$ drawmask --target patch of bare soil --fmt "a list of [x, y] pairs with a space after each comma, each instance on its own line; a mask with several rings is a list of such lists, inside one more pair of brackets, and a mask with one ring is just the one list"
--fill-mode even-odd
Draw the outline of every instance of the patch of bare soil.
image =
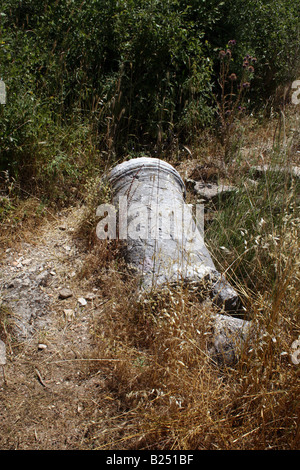
[[[100, 369], [94, 367], [94, 373], [87, 372], [93, 350], [93, 322], [102, 301], [97, 290], [89, 291], [83, 280], [79, 280], [78, 276], [88, 253], [77, 247], [73, 239], [79, 210], [75, 209], [61, 214], [55, 219], [41, 227], [33, 242], [6, 249], [2, 255], [0, 267], [0, 304], [2, 312], [1, 317], [0, 339], [5, 343], [7, 360], [2, 373], [0, 368], [0, 449], [89, 449], [94, 447], [89, 435], [89, 430], [93, 423], [101, 421], [105, 413], [98, 403], [101, 388], [104, 380]], [[116, 405], [109, 402], [107, 409]]]

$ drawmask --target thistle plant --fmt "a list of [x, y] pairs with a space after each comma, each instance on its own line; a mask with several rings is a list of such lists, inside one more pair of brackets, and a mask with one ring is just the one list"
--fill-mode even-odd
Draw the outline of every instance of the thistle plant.
[[218, 82], [221, 89], [220, 97], [215, 97], [217, 103], [218, 115], [220, 120], [221, 128], [220, 136], [222, 145], [224, 149], [224, 160], [227, 164], [230, 158], [232, 143], [232, 137], [235, 131], [236, 121], [246, 110], [243, 104], [245, 95], [250, 87], [250, 83], [254, 75], [254, 65], [258, 59], [248, 54], [244, 57], [242, 65], [242, 70], [240, 78], [235, 73], [231, 72], [231, 66], [233, 61], [232, 50], [236, 44], [236, 40], [230, 40], [225, 49], [219, 52], [220, 67], [219, 78]]

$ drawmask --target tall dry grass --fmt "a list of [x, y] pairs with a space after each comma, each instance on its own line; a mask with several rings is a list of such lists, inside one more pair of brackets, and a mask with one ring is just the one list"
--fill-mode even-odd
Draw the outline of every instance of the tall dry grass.
[[[209, 302], [201, 300], [182, 286], [140, 301], [136, 294], [138, 280], [123, 262], [119, 246], [114, 253], [104, 241], [96, 243], [82, 274], [93, 286], [97, 286], [104, 299], [94, 318], [95, 347], [91, 359], [101, 358], [101, 362], [91, 361], [87, 373], [102, 379], [97, 404], [103, 410], [102, 419], [89, 423], [90, 446], [99, 449], [227, 449], [299, 449], [299, 365], [293, 355], [293, 344], [300, 334], [299, 321], [299, 181], [286, 172], [269, 171], [254, 183], [248, 181], [252, 177], [243, 161], [236, 182], [239, 186], [237, 195], [218, 206], [215, 219], [207, 228], [206, 241], [220, 270], [225, 273], [239, 291], [246, 309], [246, 315], [261, 331], [260, 336], [246, 347], [238, 363], [231, 366], [216, 364], [208, 354], [212, 331], [211, 317], [216, 308]], [[274, 147], [269, 163], [281, 161], [287, 168], [289, 152]], [[111, 258], [106, 257], [108, 252], [113, 253]]]

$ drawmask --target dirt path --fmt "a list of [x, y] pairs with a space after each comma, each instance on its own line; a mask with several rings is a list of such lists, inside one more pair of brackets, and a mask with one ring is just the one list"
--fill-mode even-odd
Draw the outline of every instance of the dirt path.
[[[87, 444], [89, 427], [94, 420], [98, 420], [102, 413], [97, 404], [99, 386], [101, 386], [101, 374], [86, 373], [85, 362], [90, 357], [93, 346], [93, 320], [101, 301], [96, 288], [90, 292], [78, 276], [87, 254], [79, 249], [72, 238], [77, 223], [78, 209], [73, 209], [48, 222], [41, 228], [34, 243], [24, 243], [17, 247], [7, 249], [2, 258], [0, 266], [0, 295], [2, 308], [9, 312], [9, 324], [13, 326], [13, 333], [5, 335], [5, 325], [0, 338], [6, 343], [7, 359], [3, 378], [0, 369], [0, 449], [69, 449], [91, 448], [91, 443]], [[70, 298], [60, 298], [61, 288], [70, 290]]]

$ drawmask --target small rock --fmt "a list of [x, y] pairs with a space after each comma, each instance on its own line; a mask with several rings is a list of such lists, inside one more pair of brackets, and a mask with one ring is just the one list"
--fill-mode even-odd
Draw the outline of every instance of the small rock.
[[300, 167], [296, 166], [283, 166], [277, 165], [273, 166], [266, 164], [265, 165], [261, 165], [255, 166], [251, 168], [251, 172], [253, 173], [254, 177], [259, 177], [268, 172], [279, 173], [286, 173], [298, 178], [300, 177]]
[[81, 306], [83, 306], [87, 305], [87, 301], [86, 299], [82, 297], [83, 298], [79, 298], [78, 301]]
[[26, 278], [22, 280], [18, 280], [19, 288], [25, 288], [30, 286], [31, 284], [30, 279]]
[[69, 298], [73, 296], [73, 294], [70, 289], [66, 288], [62, 288], [59, 292], [59, 298], [61, 299], [65, 299]]
[[224, 197], [237, 191], [235, 187], [227, 185], [221, 185], [209, 183], [196, 182], [194, 186], [194, 191], [198, 196], [203, 198], [206, 200], [211, 200], [216, 199], [219, 197]]
[[0, 340], [0, 365], [3, 366], [6, 364], [6, 346], [4, 342]]
[[47, 349], [47, 345], [42, 343], [39, 343], [38, 346], [38, 350], [43, 350]]

